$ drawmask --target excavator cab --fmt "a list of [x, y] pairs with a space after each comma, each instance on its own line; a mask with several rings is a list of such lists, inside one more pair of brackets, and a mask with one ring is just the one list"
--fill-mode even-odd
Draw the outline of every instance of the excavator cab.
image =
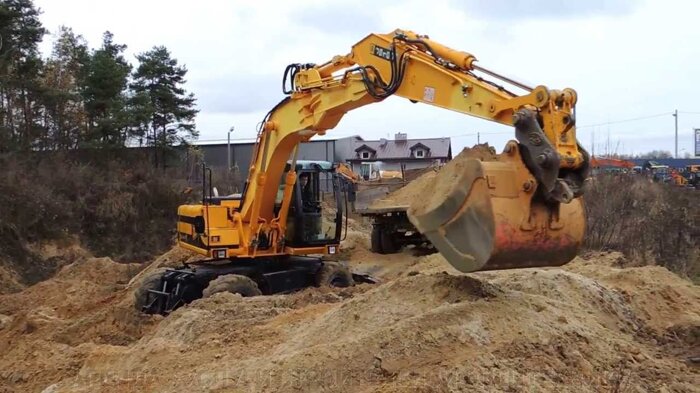
[[[344, 210], [343, 209], [343, 190], [331, 163], [326, 161], [297, 161], [295, 169], [297, 174], [297, 180], [295, 184], [287, 220], [286, 241], [289, 246], [297, 248], [322, 246], [340, 243]], [[291, 166], [288, 162], [285, 173], [289, 171]]]

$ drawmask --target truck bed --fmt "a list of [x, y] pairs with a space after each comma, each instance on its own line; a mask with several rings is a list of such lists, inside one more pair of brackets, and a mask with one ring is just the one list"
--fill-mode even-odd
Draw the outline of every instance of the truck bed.
[[388, 195], [392, 191], [391, 187], [384, 185], [362, 189], [357, 192], [354, 204], [354, 211], [358, 214], [365, 216], [366, 215], [383, 214], [397, 211], [401, 211], [405, 212], [408, 208], [408, 204], [394, 203]]
[[409, 206], [406, 205], [395, 205], [391, 206], [369, 207], [357, 212], [359, 214], [363, 216], [370, 216], [379, 214], [383, 214], [395, 212], [406, 212]]

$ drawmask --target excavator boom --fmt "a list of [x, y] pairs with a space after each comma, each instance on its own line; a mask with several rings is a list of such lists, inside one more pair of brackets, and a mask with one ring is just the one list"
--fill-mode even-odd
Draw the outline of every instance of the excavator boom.
[[[336, 126], [346, 112], [379, 101], [392, 95], [514, 126], [517, 142], [510, 143], [496, 162], [474, 161], [453, 175], [453, 188], [444, 193], [435, 193], [430, 204], [413, 206], [408, 211], [411, 222], [428, 237], [449, 262], [462, 271], [466, 271], [564, 264], [573, 258], [583, 238], [584, 216], [580, 198], [588, 171], [588, 156], [576, 140], [575, 115], [576, 93], [573, 89], [551, 90], [543, 86], [530, 87], [477, 65], [474, 55], [451, 49], [426, 37], [407, 31], [397, 30], [389, 34], [371, 34], [353, 46], [350, 53], [320, 65], [294, 64], [286, 69], [284, 82], [286, 98], [268, 114], [262, 126], [256, 159], [251, 168], [249, 186], [255, 197], [243, 201], [242, 215], [255, 231], [260, 218], [272, 221], [271, 202], [276, 188], [265, 183], [267, 177], [275, 179], [282, 175], [279, 163], [291, 156], [297, 144]], [[497, 82], [525, 91], [522, 95], [515, 94]], [[285, 222], [283, 216], [275, 222]]]

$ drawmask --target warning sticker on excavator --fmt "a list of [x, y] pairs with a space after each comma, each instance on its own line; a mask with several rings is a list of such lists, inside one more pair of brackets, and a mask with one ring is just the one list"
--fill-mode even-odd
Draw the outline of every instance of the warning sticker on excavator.
[[435, 88], [426, 86], [424, 90], [423, 100], [427, 102], [434, 102], [435, 96]]

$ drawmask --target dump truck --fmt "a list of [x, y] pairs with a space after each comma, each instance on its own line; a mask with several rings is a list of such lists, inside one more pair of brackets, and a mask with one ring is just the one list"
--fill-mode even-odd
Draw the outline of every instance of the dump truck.
[[418, 232], [407, 216], [409, 205], [402, 196], [401, 190], [412, 181], [421, 176], [439, 171], [439, 167], [430, 167], [405, 178], [400, 181], [368, 182], [354, 182], [354, 192], [351, 198], [353, 212], [358, 215], [370, 221], [372, 225], [371, 238], [371, 251], [380, 254], [390, 254], [398, 252], [405, 246], [412, 245], [417, 247], [432, 248], [431, 244], [427, 238]]
[[[353, 182], [355, 190], [352, 206], [355, 213], [369, 220], [372, 224], [371, 241], [371, 251], [380, 254], [389, 254], [399, 252], [403, 247], [411, 245], [428, 251], [435, 250], [429, 239], [418, 230], [410, 221], [407, 213], [410, 205], [414, 200], [431, 193], [432, 180], [437, 176], [442, 167], [437, 165], [406, 173], [404, 181], [400, 182], [371, 183], [365, 182]], [[481, 161], [495, 161], [497, 157], [496, 150], [487, 143], [483, 143], [464, 150], [454, 159], [460, 161], [471, 159], [477, 159]]]

